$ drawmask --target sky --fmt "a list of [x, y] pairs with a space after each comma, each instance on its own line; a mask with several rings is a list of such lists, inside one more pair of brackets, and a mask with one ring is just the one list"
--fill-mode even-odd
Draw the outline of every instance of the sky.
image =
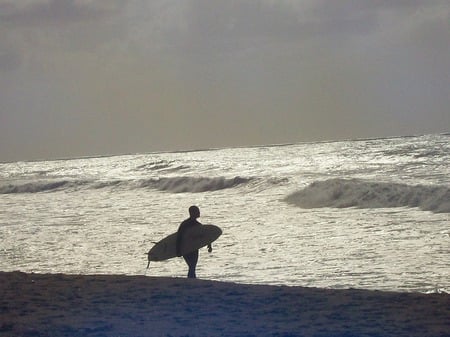
[[448, 132], [450, 128], [450, 2], [446, 0], [208, 0], [107, 0], [0, 0], [0, 162], [161, 151], [166, 151], [394, 136]]

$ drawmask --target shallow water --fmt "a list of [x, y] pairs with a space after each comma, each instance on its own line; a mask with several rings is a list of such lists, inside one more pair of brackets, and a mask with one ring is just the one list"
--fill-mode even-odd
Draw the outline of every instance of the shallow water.
[[182, 259], [152, 263], [147, 271], [145, 254], [154, 242], [175, 231], [193, 203], [202, 210], [201, 223], [214, 223], [223, 229], [223, 234], [213, 245], [213, 254], [201, 249], [197, 275], [202, 278], [247, 283], [279, 284], [339, 288], [357, 288], [427, 292], [440, 291], [450, 292], [450, 148], [448, 135], [430, 135], [417, 137], [305, 144], [171, 153], [157, 153], [55, 161], [0, 163], [0, 269], [6, 271], [96, 274], [145, 274], [155, 276], [185, 276], [187, 269]]

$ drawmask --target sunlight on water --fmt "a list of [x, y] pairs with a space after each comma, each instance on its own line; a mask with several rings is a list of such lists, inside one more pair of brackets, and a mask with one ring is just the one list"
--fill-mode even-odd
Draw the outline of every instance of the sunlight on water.
[[[184, 277], [188, 271], [181, 258], [151, 263], [147, 271], [146, 253], [156, 241], [177, 230], [179, 223], [187, 217], [187, 208], [192, 204], [199, 205], [202, 212], [201, 223], [214, 223], [223, 229], [223, 234], [213, 245], [213, 254], [201, 249], [197, 274], [200, 278], [249, 283], [298, 285], [316, 287], [355, 288], [412, 291], [450, 291], [450, 235], [448, 203], [450, 199], [449, 145], [447, 136], [424, 136], [424, 137], [218, 150], [196, 152], [152, 154], [44, 162], [1, 164], [0, 193], [0, 269], [6, 271], [16, 270], [45, 273], [122, 274]], [[307, 208], [301, 208], [299, 202], [287, 203], [285, 197], [300, 191], [310, 204], [322, 193], [330, 203], [326, 205], [312, 204]], [[335, 208], [350, 199], [354, 200], [351, 208]], [[428, 212], [416, 206], [429, 202], [433, 203]], [[319, 182], [312, 191], [308, 189], [312, 182]]]

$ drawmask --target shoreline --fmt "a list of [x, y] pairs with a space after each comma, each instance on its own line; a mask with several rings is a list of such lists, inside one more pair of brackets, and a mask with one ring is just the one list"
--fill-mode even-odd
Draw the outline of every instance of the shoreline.
[[17, 272], [0, 272], [0, 337], [21, 336], [84, 336], [107, 337], [120, 336], [296, 336], [341, 336], [450, 337], [450, 294], [399, 293], [358, 289], [326, 289], [291, 286], [249, 285], [197, 279], [171, 278], [145, 276], [40, 274]]

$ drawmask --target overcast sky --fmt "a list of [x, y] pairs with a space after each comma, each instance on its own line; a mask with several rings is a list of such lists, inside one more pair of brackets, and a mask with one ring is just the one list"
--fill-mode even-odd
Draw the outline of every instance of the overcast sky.
[[446, 0], [244, 0], [240, 1], [192, 0], [0, 0], [0, 161], [8, 161], [141, 152], [360, 138], [447, 132], [450, 128], [450, 2]]

